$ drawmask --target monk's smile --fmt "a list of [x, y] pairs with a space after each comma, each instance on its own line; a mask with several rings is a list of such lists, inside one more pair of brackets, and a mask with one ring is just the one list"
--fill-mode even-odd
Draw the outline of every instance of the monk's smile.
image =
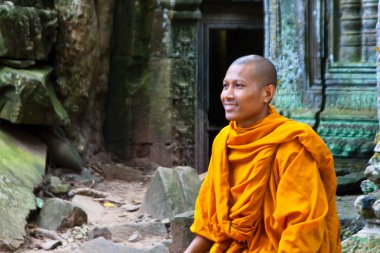
[[236, 110], [238, 106], [237, 104], [230, 104], [226, 103], [225, 105], [224, 103], [224, 107], [225, 111], [229, 111], [228, 112]]

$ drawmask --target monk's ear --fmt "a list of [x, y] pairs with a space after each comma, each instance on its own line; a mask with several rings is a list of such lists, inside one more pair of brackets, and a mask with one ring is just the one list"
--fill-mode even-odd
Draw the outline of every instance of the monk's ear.
[[264, 99], [265, 104], [266, 103], [268, 103], [273, 99], [276, 89], [275, 85], [271, 84], [269, 84], [264, 87], [265, 96]]

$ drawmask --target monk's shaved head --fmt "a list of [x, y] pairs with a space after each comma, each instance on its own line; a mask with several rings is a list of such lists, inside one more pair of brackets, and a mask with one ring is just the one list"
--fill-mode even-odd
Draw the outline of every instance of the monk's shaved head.
[[235, 60], [231, 65], [251, 65], [252, 67], [252, 75], [256, 80], [260, 80], [260, 82], [263, 86], [266, 85], [273, 84], [275, 87], [277, 84], [277, 72], [275, 67], [272, 62], [265, 58], [261, 56], [257, 55], [246, 55], [248, 56], [243, 56]]

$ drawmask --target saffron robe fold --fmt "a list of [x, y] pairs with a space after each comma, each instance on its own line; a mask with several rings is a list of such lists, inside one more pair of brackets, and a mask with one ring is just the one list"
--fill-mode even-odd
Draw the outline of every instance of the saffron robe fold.
[[270, 106], [270, 114], [252, 127], [247, 129], [240, 129], [233, 120], [227, 127], [222, 129], [213, 142], [212, 153], [208, 171], [197, 198], [193, 223], [190, 229], [195, 233], [215, 242], [209, 253], [276, 252], [303, 252], [307, 253], [316, 252], [326, 253], [333, 252], [340, 252], [339, 222], [335, 203], [336, 179], [332, 154], [318, 135], [308, 125], [290, 120], [278, 114], [273, 106]]

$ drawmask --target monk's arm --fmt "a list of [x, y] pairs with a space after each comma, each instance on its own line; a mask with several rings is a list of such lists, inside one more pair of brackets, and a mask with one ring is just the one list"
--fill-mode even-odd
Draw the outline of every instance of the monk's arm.
[[278, 230], [282, 230], [278, 250], [279, 253], [298, 253], [303, 252], [305, 253], [318, 252], [324, 242], [327, 232], [326, 215], [329, 208], [328, 199], [315, 161], [310, 154], [305, 148], [301, 148], [298, 153], [289, 160], [285, 161], [286, 165], [282, 164], [286, 169], [283, 173], [280, 180], [277, 191], [276, 209], [274, 215], [277, 225]]
[[210, 249], [214, 242], [207, 239], [201, 236], [197, 235], [196, 236], [194, 239], [185, 251], [184, 253], [204, 253], [208, 251]]

